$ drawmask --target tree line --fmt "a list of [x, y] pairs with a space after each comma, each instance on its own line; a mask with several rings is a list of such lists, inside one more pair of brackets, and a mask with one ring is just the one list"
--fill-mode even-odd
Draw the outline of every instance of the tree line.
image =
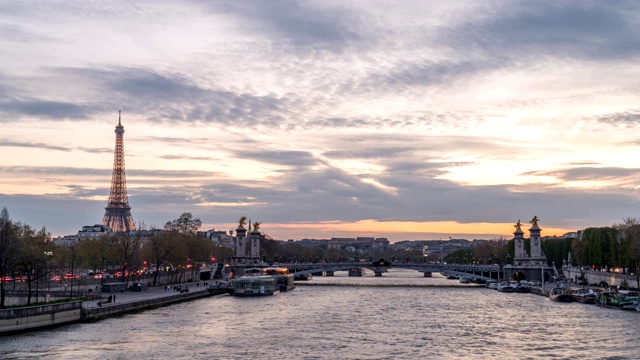
[[[131, 234], [117, 233], [108, 233], [94, 239], [84, 239], [75, 243], [57, 245], [52, 242], [51, 235], [44, 227], [38, 231], [26, 224], [12, 220], [7, 209], [3, 208], [0, 214], [0, 281], [0, 308], [4, 308], [8, 281], [11, 277], [20, 276], [28, 286], [27, 304], [31, 304], [34, 285], [49, 282], [52, 275], [70, 273], [74, 275], [86, 272], [97, 273], [108, 272], [118, 274], [120, 281], [124, 282], [143, 273], [147, 276], [153, 275], [152, 281], [154, 286], [158, 285], [160, 273], [166, 275], [170, 281], [175, 282], [197, 278], [200, 264], [211, 262], [212, 258], [231, 258], [231, 250], [214, 244], [208, 239], [197, 235], [197, 230], [202, 224], [201, 220], [193, 217], [191, 213], [184, 213], [177, 219], [167, 222], [164, 227], [164, 231], [154, 232], [137, 231]], [[146, 226], [141, 223], [138, 228], [146, 231]], [[144, 233], [151, 235], [143, 238]]]

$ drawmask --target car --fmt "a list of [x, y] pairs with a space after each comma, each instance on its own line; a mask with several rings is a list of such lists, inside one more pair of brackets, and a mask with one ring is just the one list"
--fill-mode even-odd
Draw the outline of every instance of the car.
[[50, 279], [52, 281], [62, 281], [62, 278], [59, 276], [55, 276]]
[[28, 277], [26, 276], [16, 276], [15, 279], [15, 281], [22, 282], [24, 282], [28, 280]]
[[0, 278], [0, 281], [3, 282], [9, 282], [13, 281], [13, 278], [10, 276], [5, 276], [2, 278]]
[[540, 281], [530, 281], [529, 284], [531, 286], [541, 286], [541, 285]]

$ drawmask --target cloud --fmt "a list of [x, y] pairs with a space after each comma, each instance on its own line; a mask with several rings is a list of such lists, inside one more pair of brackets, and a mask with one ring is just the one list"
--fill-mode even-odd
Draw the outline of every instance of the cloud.
[[[17, 114], [25, 116], [33, 116], [55, 120], [78, 119], [86, 119], [91, 115], [96, 113], [96, 109], [90, 106], [77, 104], [68, 102], [33, 100], [5, 100], [0, 105], [1, 109], [8, 115]], [[5, 119], [9, 121], [14, 119]]]
[[361, 40], [361, 28], [365, 21], [358, 14], [343, 6], [326, 6], [322, 3], [307, 1], [276, 0], [267, 2], [239, 1], [227, 2], [206, 2], [211, 8], [213, 12], [223, 12], [227, 15], [231, 15], [237, 18], [241, 31], [250, 32], [254, 35], [266, 36], [275, 43], [286, 42], [298, 47], [311, 46], [331, 51], [338, 51], [347, 45]]
[[109, 153], [113, 152], [113, 149], [101, 148], [74, 147], [70, 147], [51, 145], [43, 143], [38, 143], [18, 141], [13, 141], [6, 139], [0, 139], [0, 147], [14, 147], [33, 148], [40, 149], [61, 151], [65, 152], [78, 151], [83, 151], [89, 153]]
[[609, 114], [599, 117], [598, 121], [609, 125], [630, 127], [631, 126], [636, 126], [640, 121], [640, 110], [636, 109], [632, 110]]
[[494, 58], [504, 56], [512, 58], [521, 56], [542, 58], [546, 56], [555, 56], [585, 60], [626, 60], [640, 51], [640, 40], [637, 35], [637, 22], [638, 8], [636, 3], [622, 1], [616, 2], [616, 7], [609, 3], [597, 2], [536, 2], [520, 1], [507, 4], [492, 4], [488, 6], [473, 6], [468, 10], [480, 16], [460, 16], [464, 20], [457, 24], [442, 27], [439, 32], [438, 43], [443, 46], [450, 46], [459, 51], [465, 51], [471, 54], [478, 53], [489, 55]]
[[238, 127], [279, 126], [287, 118], [286, 100], [272, 95], [261, 96], [218, 89], [204, 88], [183, 75], [172, 73], [162, 73], [146, 68], [123, 68], [101, 69], [79, 68], [60, 68], [52, 70], [53, 72], [91, 81], [98, 84], [110, 96], [104, 99], [106, 108], [118, 108], [120, 104], [127, 104], [123, 109], [129, 113], [142, 114], [150, 121], [157, 123], [208, 123], [220, 125], [233, 125]]
[[159, 158], [169, 160], [198, 160], [207, 161], [215, 159], [214, 157], [200, 156], [177, 155], [176, 155], [162, 155], [164, 156], [159, 156]]
[[319, 163], [310, 152], [304, 151], [271, 151], [259, 150], [255, 151], [251, 150], [240, 150], [235, 152], [235, 156], [245, 159], [280, 165], [301, 167], [305, 167], [315, 165]]
[[8, 41], [16, 43], [23, 43], [46, 42], [55, 41], [55, 39], [49, 36], [31, 31], [22, 26], [13, 24], [0, 24], [0, 38], [5, 39], [5, 41]]
[[612, 182], [618, 184], [624, 184], [628, 183], [637, 184], [640, 180], [640, 169], [636, 168], [604, 167], [598, 167], [582, 166], [573, 168], [547, 171], [534, 171], [525, 173], [524, 175], [545, 176], [552, 176], [558, 178], [563, 182], [578, 181], [603, 181]]
[[386, 146], [379, 145], [360, 149], [356, 148], [340, 150], [332, 150], [324, 152], [322, 155], [333, 159], [359, 159], [382, 158], [387, 158], [405, 155], [416, 150], [416, 148], [406, 146], [402, 147], [394, 146]]

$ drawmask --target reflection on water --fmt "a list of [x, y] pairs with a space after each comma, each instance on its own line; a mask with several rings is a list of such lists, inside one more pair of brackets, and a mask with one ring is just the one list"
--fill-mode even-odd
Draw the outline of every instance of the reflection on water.
[[[0, 358], [156, 359], [160, 358], [191, 359], [246, 358], [321, 359], [327, 358], [362, 359], [394, 358], [399, 359], [432, 358], [470, 359], [577, 358], [640, 358], [640, 351], [635, 344], [640, 327], [639, 314], [574, 303], [557, 303], [533, 294], [506, 294], [482, 288], [464, 287], [389, 287], [301, 286], [293, 291], [270, 297], [253, 298], [217, 297], [209, 298], [93, 323], [72, 325], [50, 330], [0, 338]], [[315, 282], [364, 282], [369, 284], [404, 283], [408, 285], [456, 283], [434, 274], [434, 278], [423, 278], [420, 272], [387, 273], [383, 278], [314, 277]]]

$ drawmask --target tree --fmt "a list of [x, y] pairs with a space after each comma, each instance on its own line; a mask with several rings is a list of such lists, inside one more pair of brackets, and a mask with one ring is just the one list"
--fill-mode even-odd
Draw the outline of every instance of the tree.
[[17, 266], [27, 278], [28, 291], [27, 300], [27, 305], [31, 305], [32, 289], [33, 282], [38, 280], [46, 275], [46, 258], [51, 246], [50, 239], [50, 235], [44, 227], [39, 231], [36, 231], [28, 225], [24, 224], [20, 224], [17, 228], [19, 245], [17, 260]]
[[621, 249], [624, 249], [622, 261], [624, 265], [631, 265], [636, 268], [634, 273], [636, 278], [637, 287], [640, 288], [640, 274], [638, 274], [638, 269], [640, 269], [640, 220], [635, 218], [625, 218], [621, 224], [614, 224], [614, 228], [619, 229], [619, 237]]
[[167, 222], [164, 227], [166, 231], [175, 231], [181, 234], [196, 236], [198, 229], [202, 226], [202, 221], [198, 218], [193, 218], [192, 214], [187, 212], [182, 214], [178, 219]]
[[0, 213], [0, 308], [5, 308], [5, 281], [3, 281], [15, 264], [18, 245], [15, 228], [15, 226], [11, 220], [7, 209], [4, 207]]
[[173, 237], [171, 232], [165, 232], [163, 234], [151, 237], [144, 245], [142, 251], [145, 257], [155, 265], [154, 277], [153, 282], [153, 286], [157, 286], [157, 282], [160, 269], [167, 261], [170, 254], [176, 245], [173, 241]]
[[616, 241], [617, 237], [617, 230], [611, 227], [599, 227], [597, 228], [588, 228], [583, 231], [582, 239], [586, 242], [586, 260], [588, 264], [598, 266], [605, 266], [611, 264], [611, 241]]
[[133, 269], [137, 267], [139, 261], [138, 257], [140, 250], [140, 245], [142, 240], [139, 231], [134, 235], [129, 237], [129, 234], [121, 233], [115, 233], [108, 235], [108, 240], [112, 245], [114, 247], [115, 257], [121, 265], [121, 282], [128, 282], [128, 275], [129, 269]]

